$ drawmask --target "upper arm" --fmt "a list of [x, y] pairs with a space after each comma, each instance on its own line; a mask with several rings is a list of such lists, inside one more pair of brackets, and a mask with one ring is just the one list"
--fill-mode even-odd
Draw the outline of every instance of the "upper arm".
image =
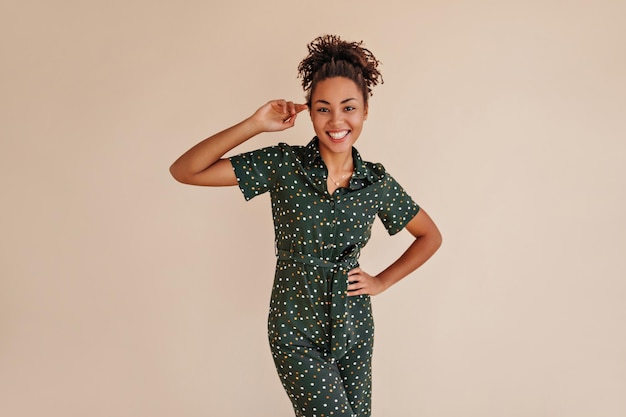
[[411, 198], [397, 181], [389, 174], [385, 173], [380, 185], [378, 215], [390, 235], [394, 235], [404, 229], [409, 222], [419, 213], [420, 209], [419, 205]]
[[427, 237], [433, 239], [440, 244], [442, 239], [441, 233], [440, 232], [436, 225], [427, 213], [421, 208], [418, 213], [409, 221], [405, 227], [415, 238]]
[[178, 181], [185, 184], [204, 186], [233, 186], [238, 184], [236, 176], [234, 172], [232, 164], [229, 159], [222, 158], [204, 170], [195, 174], [181, 175], [176, 173], [170, 168], [173, 177]]

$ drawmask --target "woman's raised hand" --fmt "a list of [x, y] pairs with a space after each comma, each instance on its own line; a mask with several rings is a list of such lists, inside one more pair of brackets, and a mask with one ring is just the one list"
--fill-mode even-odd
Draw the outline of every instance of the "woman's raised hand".
[[296, 118], [298, 113], [308, 108], [307, 104], [299, 104], [280, 99], [278, 100], [272, 100], [261, 107], [252, 115], [252, 119], [257, 125], [260, 130], [266, 132], [281, 131], [294, 126]]
[[249, 139], [262, 132], [282, 131], [293, 126], [298, 113], [308, 108], [303, 104], [297, 104], [283, 100], [273, 100], [262, 106], [251, 116], [239, 123], [213, 135], [191, 148], [175, 161], [170, 168], [171, 175], [180, 182], [188, 184], [214, 186], [237, 185], [237, 181], [231, 163], [223, 156], [228, 152]]

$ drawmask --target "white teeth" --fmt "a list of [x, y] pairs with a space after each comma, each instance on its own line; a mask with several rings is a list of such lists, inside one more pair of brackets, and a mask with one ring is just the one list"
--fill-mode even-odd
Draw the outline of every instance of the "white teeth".
[[329, 134], [333, 139], [338, 140], [343, 138], [350, 132], [347, 130], [339, 132], [329, 132]]

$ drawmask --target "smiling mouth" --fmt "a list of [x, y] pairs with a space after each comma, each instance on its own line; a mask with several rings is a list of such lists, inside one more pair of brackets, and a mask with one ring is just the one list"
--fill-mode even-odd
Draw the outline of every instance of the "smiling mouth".
[[344, 131], [328, 132], [327, 132], [330, 137], [334, 140], [341, 140], [345, 138], [349, 133], [351, 131], [347, 130], [342, 130]]

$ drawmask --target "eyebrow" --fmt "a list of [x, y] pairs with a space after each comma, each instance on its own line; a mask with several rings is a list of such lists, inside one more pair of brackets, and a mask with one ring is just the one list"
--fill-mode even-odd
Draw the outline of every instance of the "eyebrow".
[[[352, 100], [356, 100], [356, 98], [346, 98], [339, 103], [342, 104], [343, 104], [347, 102]], [[320, 103], [330, 105], [330, 103], [328, 101], [324, 100], [316, 100], [315, 103]]]

